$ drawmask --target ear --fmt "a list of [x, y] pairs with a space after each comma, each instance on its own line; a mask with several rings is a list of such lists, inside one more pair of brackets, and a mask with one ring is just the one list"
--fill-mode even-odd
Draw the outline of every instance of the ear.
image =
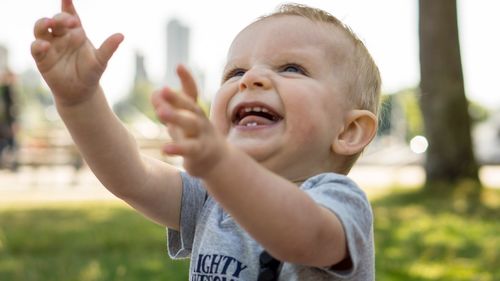
[[351, 110], [347, 115], [342, 131], [337, 135], [332, 144], [332, 149], [334, 153], [342, 155], [354, 155], [362, 151], [371, 141], [375, 136], [378, 124], [377, 116], [368, 110]]

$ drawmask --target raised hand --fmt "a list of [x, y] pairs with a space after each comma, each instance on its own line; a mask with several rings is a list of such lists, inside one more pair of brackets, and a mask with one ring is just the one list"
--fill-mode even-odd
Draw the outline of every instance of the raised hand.
[[182, 89], [181, 93], [177, 93], [169, 88], [164, 88], [154, 93], [152, 97], [152, 102], [159, 120], [166, 125], [173, 142], [166, 144], [163, 149], [164, 154], [177, 155], [184, 157], [184, 167], [191, 175], [201, 177], [210, 171], [210, 170], [224, 154], [226, 148], [226, 143], [224, 137], [216, 131], [203, 111], [196, 103], [197, 95], [197, 89], [196, 84], [192, 76], [184, 66], [180, 65], [177, 69], [177, 73], [182, 83]]
[[110, 58], [123, 40], [123, 35], [115, 34], [107, 38], [97, 50], [86, 36], [79, 17], [71, 0], [62, 0], [61, 12], [50, 18], [42, 18], [35, 23], [34, 30], [35, 39], [31, 47], [31, 52], [40, 72], [52, 91], [58, 104], [73, 105], [84, 101], [92, 96], [99, 86], [99, 81]]

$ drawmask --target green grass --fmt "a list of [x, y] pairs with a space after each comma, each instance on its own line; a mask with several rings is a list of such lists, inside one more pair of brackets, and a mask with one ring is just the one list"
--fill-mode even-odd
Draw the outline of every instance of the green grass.
[[487, 281], [493, 281], [500, 280], [500, 190], [484, 190], [481, 204], [468, 205], [460, 196], [453, 198], [437, 198], [431, 194], [426, 194], [416, 190], [409, 191], [396, 191], [372, 202], [375, 216], [375, 227], [377, 280], [443, 280], [458, 281], [462, 280]]
[[42, 280], [67, 281], [76, 280], [80, 281], [109, 280], [188, 280], [188, 261], [171, 261], [166, 252], [166, 230], [147, 220], [125, 205], [112, 202], [102, 202], [100, 203], [62, 203], [39, 205], [30, 205], [11, 207], [0, 207], [0, 281], [35, 281]]
[[[92, 203], [53, 203], [0, 206], [0, 281], [21, 281], [52, 280], [56, 281], [161, 280], [188, 280], [188, 261], [171, 261], [166, 253], [165, 230], [147, 220], [125, 205], [117, 202], [96, 202]], [[500, 279], [500, 191], [486, 190], [483, 194], [483, 205], [468, 206], [460, 199], [437, 199], [414, 190], [397, 190], [372, 200], [375, 216], [375, 225], [377, 280], [454, 280], [494, 281]]]

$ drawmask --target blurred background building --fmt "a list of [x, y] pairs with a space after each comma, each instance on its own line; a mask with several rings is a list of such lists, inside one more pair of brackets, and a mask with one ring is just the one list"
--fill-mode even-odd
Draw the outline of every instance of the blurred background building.
[[176, 66], [179, 64], [189, 64], [189, 49], [190, 47], [189, 42], [190, 30], [187, 26], [183, 24], [177, 19], [173, 19], [168, 22], [166, 30], [167, 37], [166, 38], [167, 45], [166, 76], [166, 84], [175, 89], [180, 88], [180, 83], [177, 77], [176, 70]]
[[0, 45], [0, 74], [4, 72], [6, 70], [7, 66], [8, 51], [6, 47], [2, 45]]

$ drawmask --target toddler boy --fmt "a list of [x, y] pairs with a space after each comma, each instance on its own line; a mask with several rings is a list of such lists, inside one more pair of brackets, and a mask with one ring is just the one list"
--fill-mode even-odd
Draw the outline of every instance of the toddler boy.
[[214, 98], [209, 120], [196, 104], [197, 88], [190, 72], [183, 66], [177, 67], [183, 90], [179, 94], [166, 87], [154, 93], [152, 100], [159, 120], [166, 125], [173, 140], [162, 148], [166, 154], [183, 156], [185, 173], [163, 162], [141, 154], [134, 139], [112, 112], [98, 83], [108, 61], [123, 39], [121, 34], [111, 35], [98, 49], [94, 48], [86, 36], [71, 0], [62, 0], [62, 12], [53, 17], [39, 20], [35, 25], [35, 40], [32, 45], [32, 54], [42, 75], [52, 91], [58, 111], [88, 164], [106, 188], [154, 221], [168, 228], [169, 252], [173, 258], [191, 257], [190, 280], [258, 280], [260, 270], [259, 257], [264, 250], [283, 263], [279, 268], [280, 280], [374, 280], [374, 262], [372, 212], [365, 194], [346, 175], [364, 148], [374, 137], [377, 126], [376, 116], [380, 89], [380, 76], [377, 68], [363, 44], [345, 25], [324, 11], [300, 5], [284, 5], [275, 13], [261, 18], [244, 29], [236, 36], [229, 50], [220, 88]]

